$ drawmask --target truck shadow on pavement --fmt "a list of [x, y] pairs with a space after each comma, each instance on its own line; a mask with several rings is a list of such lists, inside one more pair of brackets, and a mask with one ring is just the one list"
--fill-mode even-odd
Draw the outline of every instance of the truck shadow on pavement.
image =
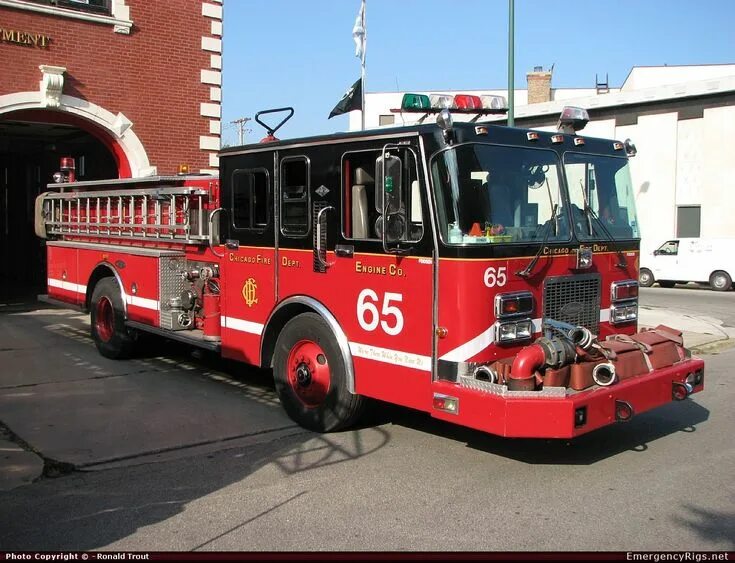
[[[0, 550], [92, 550], [106, 548], [184, 550], [213, 549], [224, 536], [284, 507], [301, 504], [300, 509], [308, 510], [308, 488], [299, 483], [281, 487], [266, 486], [275, 479], [300, 479], [300, 475], [329, 466], [352, 462], [378, 451], [390, 442], [390, 433], [379, 427], [322, 436], [302, 429], [285, 416], [276, 397], [270, 373], [223, 360], [208, 354], [193, 354], [187, 346], [159, 340], [133, 360], [114, 362], [98, 357], [89, 336], [88, 319], [72, 312], [28, 306], [0, 312], [0, 333], [8, 335], [0, 355], [8, 369], [0, 374], [0, 417], [27, 448], [43, 457], [49, 467], [63, 470], [51, 479], [49, 471], [33, 483], [0, 494]], [[168, 530], [165, 546], [143, 531], [147, 526], [177, 526], [188, 506], [205, 521], [186, 531]], [[210, 518], [201, 506], [213, 500], [229, 509]]]
[[488, 453], [530, 464], [577, 465], [589, 465], [627, 451], [642, 453], [648, 449], [648, 443], [679, 432], [693, 433], [697, 431], [697, 425], [709, 419], [709, 411], [689, 398], [683, 402], [671, 403], [656, 410], [638, 415], [630, 422], [611, 425], [570, 440], [558, 439], [537, 439], [505, 438], [454, 425], [432, 418], [425, 414], [385, 404], [370, 422], [375, 425], [392, 424], [466, 443], [468, 447]]

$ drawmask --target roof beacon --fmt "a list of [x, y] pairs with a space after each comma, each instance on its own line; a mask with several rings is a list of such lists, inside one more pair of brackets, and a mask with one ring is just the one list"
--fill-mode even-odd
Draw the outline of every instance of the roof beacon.
[[567, 106], [562, 109], [557, 128], [560, 133], [573, 134], [578, 131], [583, 129], [589, 121], [589, 116], [587, 110], [577, 107]]

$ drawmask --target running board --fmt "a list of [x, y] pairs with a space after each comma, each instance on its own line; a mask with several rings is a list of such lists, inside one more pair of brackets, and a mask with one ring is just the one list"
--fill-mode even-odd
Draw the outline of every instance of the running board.
[[[189, 344], [214, 352], [220, 352], [221, 346], [220, 342], [208, 341], [191, 334], [194, 331], [174, 331], [163, 329], [135, 321], [127, 320], [125, 323], [127, 327], [146, 332], [169, 339]], [[195, 332], [201, 333], [200, 330]]]

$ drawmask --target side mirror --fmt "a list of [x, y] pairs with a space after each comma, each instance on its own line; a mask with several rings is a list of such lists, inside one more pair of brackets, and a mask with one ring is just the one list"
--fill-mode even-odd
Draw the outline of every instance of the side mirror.
[[657, 250], [654, 250], [653, 255], [656, 256], [661, 255], [662, 253], [659, 249], [655, 249]]
[[629, 157], [634, 157], [637, 153], [637, 149], [635, 145], [631, 140], [632, 139], [626, 139], [624, 142], [624, 146], [626, 153]]
[[402, 199], [402, 162], [400, 158], [391, 154], [390, 152], [384, 151], [383, 155], [377, 159], [376, 166], [376, 209], [381, 215], [399, 211]]
[[389, 213], [385, 222], [385, 240], [387, 245], [395, 244], [406, 239], [406, 230], [407, 224], [406, 219], [403, 213]]

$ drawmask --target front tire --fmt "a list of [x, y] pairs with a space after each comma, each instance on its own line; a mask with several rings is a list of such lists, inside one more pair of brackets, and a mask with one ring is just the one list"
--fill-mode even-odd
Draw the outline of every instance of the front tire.
[[643, 287], [650, 287], [654, 284], [655, 280], [653, 274], [649, 269], [645, 268], [641, 268], [639, 275], [639, 285]]
[[121, 291], [115, 279], [111, 278], [104, 278], [98, 282], [94, 289], [91, 301], [91, 335], [100, 354], [105, 357], [112, 359], [123, 359], [129, 357], [132, 353], [135, 343], [125, 324], [125, 315]]
[[709, 282], [712, 289], [716, 291], [727, 291], [731, 289], [732, 285], [732, 280], [729, 274], [723, 271], [716, 271], [711, 274]]
[[347, 387], [346, 367], [342, 353], [329, 325], [318, 314], [304, 313], [290, 320], [284, 327], [277, 340], [273, 363], [275, 386], [281, 402], [289, 417], [303, 427], [318, 432], [328, 432], [342, 429], [354, 423], [364, 409], [364, 397], [350, 393]]

